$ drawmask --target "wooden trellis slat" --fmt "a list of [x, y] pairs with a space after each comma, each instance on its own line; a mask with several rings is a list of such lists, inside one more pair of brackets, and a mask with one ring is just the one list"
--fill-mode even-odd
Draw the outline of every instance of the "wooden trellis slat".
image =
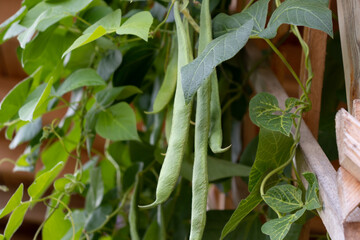
[[360, 98], [360, 70], [359, 66], [360, 60], [360, 16], [360, 0], [337, 0], [338, 15], [338, 19], [340, 32], [343, 61], [345, 76], [347, 99], [349, 113], [352, 111], [352, 106], [353, 100]]

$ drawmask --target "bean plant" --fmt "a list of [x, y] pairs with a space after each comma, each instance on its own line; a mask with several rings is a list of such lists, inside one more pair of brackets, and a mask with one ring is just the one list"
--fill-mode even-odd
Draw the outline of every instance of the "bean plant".
[[[72, 0], [23, 0], [21, 7], [14, 15], [0, 25], [0, 44], [16, 36], [19, 42], [17, 55], [28, 77], [17, 84], [3, 99], [0, 106], [0, 125], [4, 130], [12, 150], [22, 144], [27, 147], [19, 159], [2, 159], [14, 165], [14, 171], [34, 172], [36, 178], [27, 189], [21, 184], [0, 212], [0, 219], [9, 215], [6, 227], [0, 239], [11, 239], [22, 223], [26, 212], [37, 204], [45, 204], [47, 209], [42, 223], [34, 235], [33, 239], [192, 239], [266, 239], [277, 240], [298, 238], [303, 224], [309, 216], [322, 206], [318, 196], [318, 185], [315, 174], [303, 173], [307, 189], [294, 167], [295, 179], [289, 173], [300, 139], [301, 114], [311, 109], [310, 90], [313, 75], [309, 55], [309, 49], [302, 37], [298, 25], [321, 30], [332, 36], [332, 15], [327, 0], [277, 0], [239, 1], [244, 7], [241, 13], [228, 14], [230, 1], [209, 0], [195, 1], [184, 0], [158, 1]], [[303, 94], [298, 98], [288, 98], [281, 109], [276, 97], [268, 93], [259, 93], [251, 99], [250, 73], [243, 49], [250, 39], [263, 39], [272, 51], [279, 56], [301, 88]], [[248, 183], [249, 195], [239, 203], [235, 211], [208, 211], [208, 190], [210, 182], [226, 193], [230, 188], [230, 178], [238, 176]], [[289, 32], [298, 39], [304, 53], [308, 79], [304, 85], [272, 40], [282, 24], [289, 24]], [[261, 129], [259, 135], [242, 153], [240, 164], [233, 161], [240, 143], [232, 140], [238, 133], [233, 123], [241, 121], [248, 108], [251, 120]], [[69, 200], [78, 195], [85, 202], [83, 207], [74, 207]], [[57, 117], [48, 122], [44, 116], [53, 111]]]

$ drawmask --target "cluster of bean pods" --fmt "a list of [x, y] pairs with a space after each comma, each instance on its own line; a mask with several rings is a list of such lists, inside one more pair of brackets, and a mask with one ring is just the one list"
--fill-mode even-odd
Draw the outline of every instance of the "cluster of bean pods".
[[[215, 70], [205, 82], [205, 84], [198, 89], [196, 97], [196, 104], [194, 160], [192, 182], [192, 208], [190, 240], [201, 240], [206, 222], [206, 214], [208, 187], [207, 156], [208, 144], [214, 153], [220, 153], [225, 151], [229, 148], [221, 148], [222, 144], [221, 111], [218, 88], [218, 82]], [[174, 189], [179, 176], [182, 162], [189, 134], [190, 120], [193, 105], [193, 101], [187, 104], [185, 102], [181, 79], [181, 68], [192, 61], [193, 57], [188, 30], [188, 23], [186, 19], [182, 20], [180, 16], [180, 6], [178, 1], [174, 2], [174, 14], [176, 27], [178, 51], [177, 72], [177, 79], [171, 127], [166, 155], [159, 176], [156, 192], [156, 201], [141, 208], [149, 208], [154, 207], [166, 201], [169, 197]], [[209, 7], [209, 0], [203, 0], [201, 5], [199, 43], [198, 48], [199, 55], [212, 39], [211, 18]]]

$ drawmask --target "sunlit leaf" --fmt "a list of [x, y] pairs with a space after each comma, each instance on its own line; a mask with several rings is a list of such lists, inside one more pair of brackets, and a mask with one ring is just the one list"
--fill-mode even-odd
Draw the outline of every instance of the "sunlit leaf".
[[5, 239], [11, 239], [14, 233], [15, 233], [22, 223], [24, 219], [24, 217], [30, 205], [30, 202], [25, 202], [20, 205], [14, 210], [9, 219], [4, 232]]
[[23, 195], [23, 189], [24, 187], [22, 183], [11, 197], [4, 208], [0, 210], [0, 218], [2, 218], [11, 212], [17, 207], [20, 205]]
[[142, 12], [137, 13], [132, 16], [116, 30], [116, 33], [120, 35], [128, 34], [135, 35], [141, 38], [146, 41], [148, 40], [149, 31], [153, 21], [153, 18], [150, 12], [146, 11], [142, 11]]
[[61, 162], [54, 167], [50, 170], [38, 176], [34, 181], [29, 187], [28, 189], [28, 193], [32, 200], [36, 200], [42, 196], [43, 194], [51, 184], [52, 182], [57, 176], [63, 168], [65, 163]]

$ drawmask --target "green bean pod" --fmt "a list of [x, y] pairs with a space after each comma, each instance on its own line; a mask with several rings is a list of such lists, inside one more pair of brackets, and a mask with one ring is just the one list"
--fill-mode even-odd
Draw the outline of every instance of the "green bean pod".
[[175, 186], [179, 176], [186, 143], [188, 138], [189, 132], [190, 118], [192, 107], [192, 102], [186, 105], [180, 79], [180, 71], [181, 67], [187, 64], [192, 60], [192, 56], [189, 54], [190, 50], [183, 22], [182, 22], [179, 11], [179, 5], [178, 1], [175, 1], [174, 6], [174, 14], [177, 32], [178, 46], [178, 77], [174, 103], [173, 116], [171, 130], [167, 151], [160, 173], [156, 193], [156, 200], [152, 203], [141, 208], [149, 208], [157, 206], [167, 200], [172, 192]]
[[[195, 146], [194, 163], [192, 181], [192, 200], [191, 223], [190, 240], [200, 240], [202, 237], [206, 222], [206, 213], [208, 189], [208, 178], [207, 155], [210, 125], [210, 108], [211, 86], [210, 78], [208, 78], [203, 85], [198, 89], [197, 94], [196, 116], [195, 123]], [[200, 17], [200, 30], [198, 55], [203, 51], [208, 43], [212, 41], [211, 28], [211, 19], [209, 7], [209, 0], [203, 0], [202, 3]]]
[[153, 104], [153, 111], [149, 114], [153, 114], [157, 113], [161, 111], [168, 105], [172, 98], [175, 91], [177, 78], [177, 72], [178, 52], [177, 41], [176, 37], [173, 37], [172, 40], [170, 54], [170, 58], [166, 71], [163, 82]]
[[218, 81], [216, 73], [216, 68], [213, 73], [210, 75], [211, 89], [210, 117], [211, 121], [210, 129], [209, 144], [210, 147], [213, 153], [221, 153], [227, 151], [231, 146], [231, 145], [227, 147], [223, 148], [222, 147], [223, 136], [222, 131], [221, 115], [222, 115], [220, 102], [218, 85]]

